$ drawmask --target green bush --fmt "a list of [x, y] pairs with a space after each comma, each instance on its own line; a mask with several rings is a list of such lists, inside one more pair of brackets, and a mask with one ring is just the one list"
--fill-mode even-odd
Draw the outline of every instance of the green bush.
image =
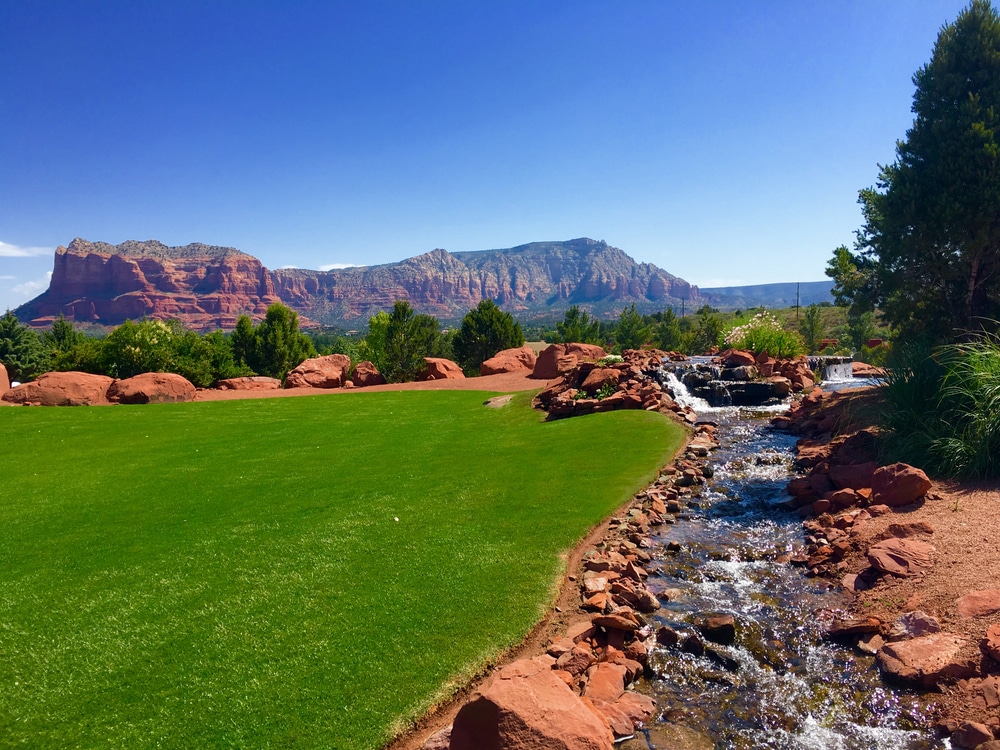
[[801, 337], [796, 333], [785, 330], [771, 314], [765, 311], [759, 313], [748, 321], [730, 328], [723, 340], [726, 347], [750, 351], [756, 354], [766, 353], [773, 357], [792, 357], [804, 353], [804, 345]]
[[994, 478], [1000, 475], [1000, 337], [984, 336], [969, 342], [946, 345], [932, 350], [920, 346], [896, 348], [891, 354], [884, 388], [887, 407], [882, 421], [887, 432], [887, 451], [890, 458], [917, 465], [936, 475], [966, 478]]

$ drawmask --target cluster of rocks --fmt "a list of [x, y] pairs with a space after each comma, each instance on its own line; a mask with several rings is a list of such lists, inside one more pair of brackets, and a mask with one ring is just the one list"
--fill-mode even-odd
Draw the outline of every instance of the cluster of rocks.
[[[535, 407], [547, 411], [551, 418], [565, 417], [623, 409], [641, 409], [676, 414], [689, 423], [694, 423], [697, 419], [692, 409], [680, 406], [658, 380], [663, 359], [677, 355], [657, 350], [624, 350], [620, 361], [609, 361], [602, 348], [590, 346], [586, 351], [560, 350], [559, 347], [583, 347], [588, 345], [569, 344], [552, 346], [542, 352], [536, 365], [534, 377], [559, 378], [558, 382], [551, 383], [532, 400]], [[544, 367], [549, 362], [555, 363], [553, 368]]]
[[145, 373], [124, 379], [115, 379], [107, 376], [78, 372], [50, 372], [42, 375], [36, 380], [7, 389], [0, 398], [4, 402], [17, 405], [70, 406], [100, 405], [117, 403], [130, 404], [164, 403], [190, 401], [194, 398], [197, 388], [186, 379], [173, 373]]
[[673, 515], [686, 509], [711, 471], [703, 460], [717, 446], [714, 424], [698, 424], [683, 456], [661, 471], [656, 481], [636, 495], [625, 509], [609, 521], [608, 530], [601, 542], [583, 556], [583, 576], [569, 575], [569, 581], [579, 586], [580, 612], [587, 614], [550, 643], [545, 654], [511, 663], [488, 678], [459, 710], [452, 725], [434, 734], [424, 745], [425, 750], [476, 750], [486, 747], [533, 747], [608, 750], [636, 736], [636, 730], [653, 716], [656, 704], [650, 697], [628, 689], [629, 685], [647, 672], [650, 649], [660, 646], [701, 654], [716, 651], [709, 641], [732, 643], [736, 628], [731, 616], [707, 617], [698, 623], [699, 632], [682, 635], [665, 626], [654, 631], [644, 616], [661, 608], [660, 600], [646, 587], [651, 529], [673, 521]]
[[[883, 533], [871, 538], [861, 532], [871, 519], [907, 510], [925, 498], [934, 498], [931, 481], [921, 469], [900, 463], [882, 466], [875, 460], [877, 435], [869, 429], [839, 435], [843, 416], [835, 409], [823, 409], [830, 396], [816, 388], [791, 408], [787, 415], [771, 422], [804, 436], [797, 441], [797, 463], [807, 474], [788, 483], [789, 507], [803, 515], [807, 546], [789, 558], [789, 562], [807, 567], [807, 574], [835, 579], [849, 596], [902, 579], [922, 579], [934, 565], [933, 526], [925, 521], [903, 521], [887, 524]], [[966, 636], [947, 632], [938, 618], [914, 608], [888, 623], [876, 617], [823, 613], [828, 638], [850, 642], [859, 652], [873, 655], [885, 681], [920, 690], [937, 690], [956, 685], [984, 709], [1000, 709], [1000, 623], [988, 625], [977, 650]], [[937, 727], [950, 737], [953, 748], [1000, 749], [1000, 715], [983, 724], [945, 717]], [[1000, 612], [1000, 590], [971, 591], [954, 602], [959, 618], [985, 617]], [[860, 558], [868, 564], [858, 572], [849, 572], [849, 561]]]

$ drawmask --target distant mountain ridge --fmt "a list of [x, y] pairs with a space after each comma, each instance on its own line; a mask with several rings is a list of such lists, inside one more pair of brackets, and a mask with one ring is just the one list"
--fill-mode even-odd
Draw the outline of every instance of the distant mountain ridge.
[[[175, 248], [156, 241], [130, 241], [115, 245], [78, 239], [55, 251], [52, 280], [47, 291], [15, 310], [19, 319], [44, 327], [61, 314], [71, 321], [111, 325], [142, 318], [177, 318], [195, 330], [231, 329], [243, 313], [260, 320], [269, 305], [280, 301], [300, 313], [306, 322], [361, 328], [375, 312], [389, 309], [397, 299], [406, 299], [420, 312], [431, 314], [443, 321], [456, 321], [483, 299], [491, 299], [523, 320], [559, 318], [570, 305], [578, 305], [601, 317], [613, 316], [630, 303], [645, 313], [670, 308], [692, 312], [705, 303], [725, 309], [794, 305], [795, 283], [703, 290], [649, 263], [637, 263], [621, 249], [587, 238], [556, 242], [536, 242], [505, 249], [453, 252], [437, 249], [396, 263], [322, 271], [298, 269], [267, 270], [257, 258], [237, 249], [196, 243]], [[803, 283], [801, 305], [829, 297], [830, 282]]]
[[18, 317], [41, 327], [60, 315], [74, 321], [116, 325], [127, 319], [176, 317], [195, 329], [232, 328], [241, 313], [260, 318], [270, 303], [283, 302], [313, 322], [354, 326], [365, 323], [374, 312], [390, 308], [396, 299], [407, 299], [416, 309], [444, 320], [456, 320], [483, 299], [493, 299], [522, 318], [549, 317], [576, 303], [597, 313], [609, 313], [631, 303], [647, 310], [696, 305], [700, 299], [697, 287], [649, 263], [637, 263], [622, 250], [588, 238], [559, 242], [538, 242], [507, 249], [452, 253], [439, 249], [395, 263], [322, 271], [295, 269], [268, 270], [254, 257], [237, 249], [197, 244], [171, 248], [157, 241], [131, 241], [116, 245], [79, 239], [56, 249], [52, 279], [46, 292], [17, 309]]

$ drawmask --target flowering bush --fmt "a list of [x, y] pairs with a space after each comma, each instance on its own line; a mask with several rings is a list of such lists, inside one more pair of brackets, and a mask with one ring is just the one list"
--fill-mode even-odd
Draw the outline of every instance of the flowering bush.
[[724, 338], [725, 345], [730, 348], [748, 350], [758, 354], [765, 352], [773, 357], [793, 357], [805, 351], [803, 341], [797, 333], [786, 331], [772, 315], [766, 311], [757, 314], [748, 321], [730, 329]]

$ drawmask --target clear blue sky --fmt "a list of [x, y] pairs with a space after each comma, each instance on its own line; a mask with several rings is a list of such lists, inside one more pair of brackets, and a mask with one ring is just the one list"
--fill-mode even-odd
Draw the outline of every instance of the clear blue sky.
[[834, 246], [851, 243], [861, 220], [856, 191], [871, 184], [911, 122], [912, 74], [929, 59], [937, 33], [966, 4], [957, 0], [757, 1], [569, 2], [355, 2], [27, 2], [0, 0], [0, 310], [24, 302], [46, 287], [52, 249], [77, 237], [116, 243], [131, 239], [234, 246], [259, 257], [268, 267], [387, 263], [434, 249], [478, 250], [586, 236], [603, 240], [701, 286], [820, 280]]

